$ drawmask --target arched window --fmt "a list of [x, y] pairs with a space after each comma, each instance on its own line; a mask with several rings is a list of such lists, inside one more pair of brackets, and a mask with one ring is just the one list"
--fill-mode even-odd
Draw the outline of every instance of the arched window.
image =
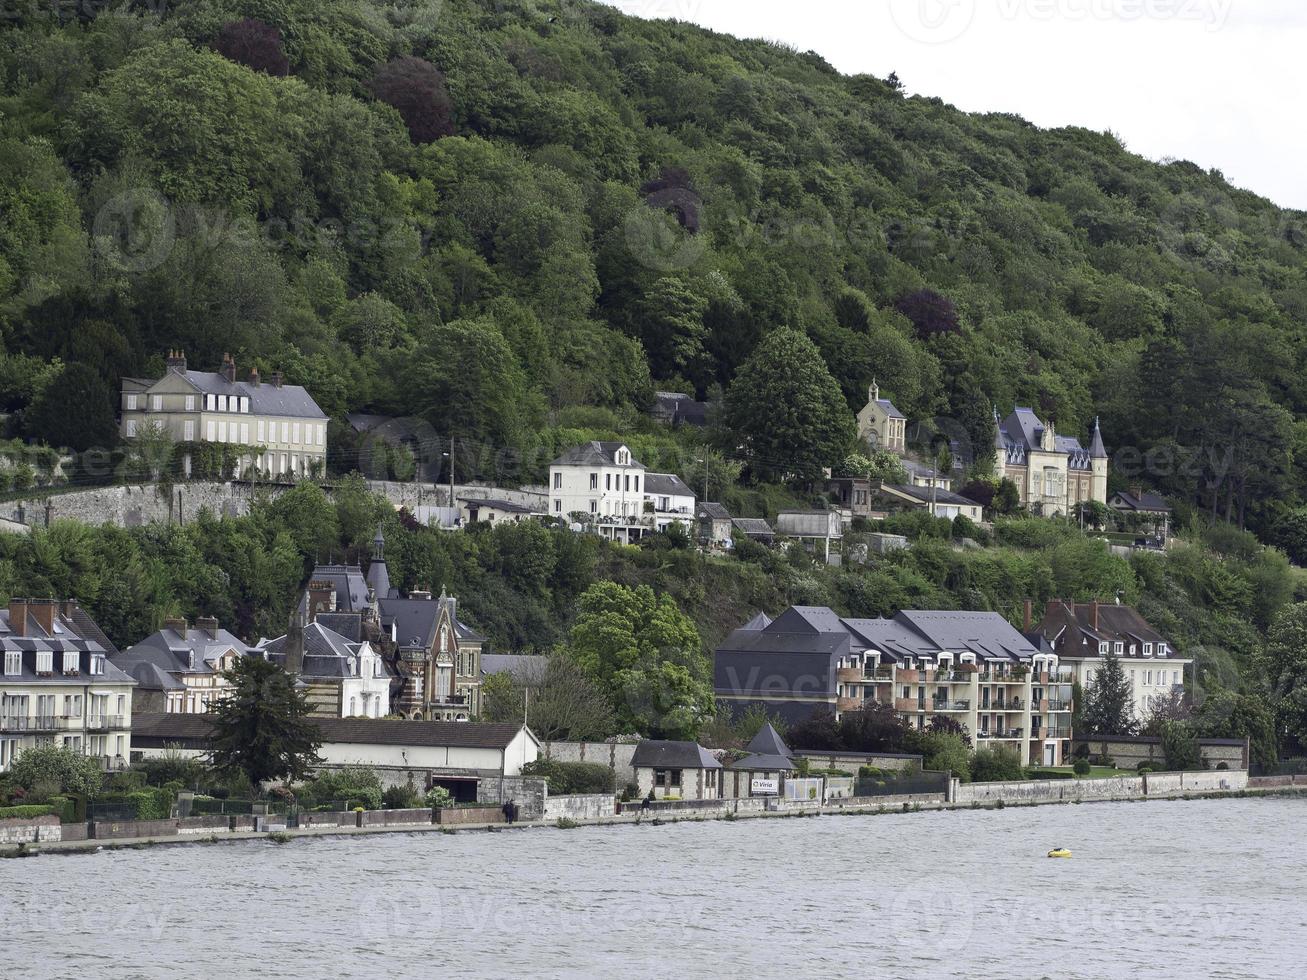
[[351, 697], [349, 703], [349, 716], [352, 717], [357, 714], [357, 700], [355, 697]]

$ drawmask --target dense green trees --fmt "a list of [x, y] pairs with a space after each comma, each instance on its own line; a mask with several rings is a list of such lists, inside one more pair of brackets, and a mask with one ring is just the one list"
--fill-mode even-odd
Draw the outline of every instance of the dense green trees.
[[1084, 735], [1088, 737], [1110, 737], [1114, 735], [1133, 735], [1139, 726], [1133, 712], [1134, 698], [1133, 687], [1115, 654], [1109, 652], [1096, 669], [1092, 684], [1086, 696], [1086, 703], [1080, 715]]
[[731, 439], [738, 440], [751, 468], [760, 475], [774, 478], [791, 476], [806, 479], [818, 477], [822, 469], [844, 459], [854, 437], [853, 420], [836, 383], [830, 375], [815, 344], [800, 332], [785, 327], [770, 333], [739, 370], [727, 393], [725, 421]]
[[[276, 780], [294, 781], [305, 778], [320, 761], [316, 753], [322, 738], [310, 717], [306, 691], [296, 689], [294, 678], [278, 665], [256, 657], [242, 657], [223, 675], [232, 685], [229, 695], [212, 706], [210, 714], [213, 724], [208, 763], [219, 774], [244, 776], [256, 791], [265, 782]], [[380, 805], [380, 788], [378, 784], [376, 806]]]

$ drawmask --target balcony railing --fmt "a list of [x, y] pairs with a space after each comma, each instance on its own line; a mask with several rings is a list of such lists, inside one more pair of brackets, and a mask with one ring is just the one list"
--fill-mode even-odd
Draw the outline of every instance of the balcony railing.
[[892, 680], [894, 675], [892, 666], [877, 666], [873, 668], [864, 668], [864, 678], [878, 680]]
[[970, 711], [970, 700], [957, 700], [951, 701], [944, 699], [935, 699], [932, 703], [933, 710], [937, 712]]
[[1029, 674], [1016, 675], [1016, 674], [993, 672], [980, 672], [979, 677], [981, 683], [1004, 683], [1023, 684], [1028, 680]]
[[1023, 738], [1023, 729], [1018, 729], [986, 730], [982, 730], [976, 735], [980, 739], [1013, 740]]
[[861, 668], [851, 667], [844, 667], [836, 669], [836, 678], [838, 682], [860, 682], [864, 680], [866, 676]]
[[1072, 702], [1068, 700], [1064, 700], [1044, 699], [1044, 710], [1050, 712], [1068, 712], [1072, 710]]
[[1073, 730], [1068, 726], [1051, 726], [1043, 731], [1042, 737], [1047, 738], [1070, 738]]
[[96, 714], [89, 717], [87, 723], [87, 729], [100, 730], [125, 728], [123, 715], [116, 715]]
[[0, 717], [0, 731], [13, 732], [52, 731], [59, 727], [58, 722], [62, 720], [53, 716], [16, 716], [6, 715]]
[[895, 710], [901, 712], [913, 713], [923, 711], [925, 706], [923, 702], [914, 697], [912, 698], [900, 698], [895, 699], [894, 706]]

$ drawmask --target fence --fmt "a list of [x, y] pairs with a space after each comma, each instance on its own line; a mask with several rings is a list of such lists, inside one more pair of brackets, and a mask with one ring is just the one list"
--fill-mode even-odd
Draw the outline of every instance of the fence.
[[855, 782], [854, 792], [857, 797], [872, 797], [896, 795], [922, 795], [948, 792], [949, 784], [949, 776], [946, 772], [924, 771], [913, 775], [894, 778], [858, 778]]

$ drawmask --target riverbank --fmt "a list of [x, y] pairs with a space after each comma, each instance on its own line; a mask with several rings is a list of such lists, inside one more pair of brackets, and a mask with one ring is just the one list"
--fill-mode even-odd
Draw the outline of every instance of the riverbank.
[[659, 826], [689, 822], [709, 822], [760, 819], [797, 819], [824, 816], [867, 816], [949, 810], [987, 810], [1116, 802], [1183, 801], [1267, 797], [1297, 797], [1307, 794], [1307, 785], [1271, 781], [1262, 786], [1255, 778], [1239, 789], [1157, 794], [1146, 796], [1097, 796], [1081, 799], [996, 799], [988, 802], [917, 798], [886, 797], [829, 801], [826, 805], [769, 800], [770, 807], [733, 809], [729, 805], [754, 801], [720, 801], [724, 807], [630, 812], [591, 818], [529, 821], [512, 824], [484, 822], [445, 825], [406, 824], [394, 826], [314, 826], [272, 831], [235, 830], [205, 834], [168, 835], [52, 841], [0, 845], [0, 857], [11, 858], [52, 854], [83, 854], [106, 850], [128, 850], [177, 845], [210, 845], [229, 842], [259, 842], [281, 844], [301, 839], [332, 838], [397, 834], [451, 834], [492, 833], [623, 825]]

